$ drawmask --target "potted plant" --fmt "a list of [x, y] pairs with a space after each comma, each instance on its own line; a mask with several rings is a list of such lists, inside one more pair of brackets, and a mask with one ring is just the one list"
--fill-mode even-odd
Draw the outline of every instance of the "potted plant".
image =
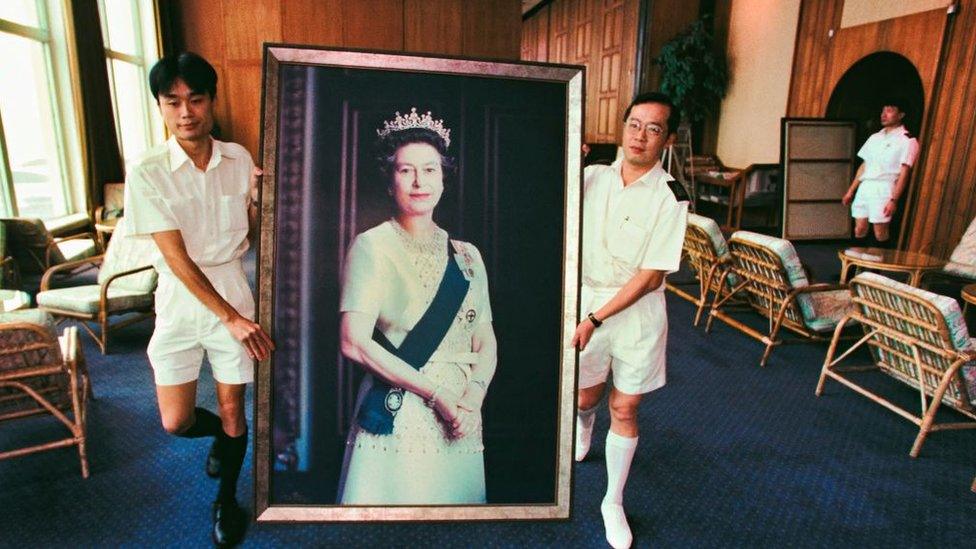
[[720, 101], [725, 95], [728, 82], [728, 69], [726, 59], [717, 53], [714, 37], [709, 28], [709, 18], [706, 16], [692, 23], [689, 28], [664, 45], [655, 61], [661, 68], [660, 90], [664, 93], [668, 94], [681, 111], [683, 119], [690, 122], [699, 122], [716, 112]]

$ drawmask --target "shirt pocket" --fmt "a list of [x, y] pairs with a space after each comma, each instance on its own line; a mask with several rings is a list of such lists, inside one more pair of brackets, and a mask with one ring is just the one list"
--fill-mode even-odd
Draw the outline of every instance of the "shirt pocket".
[[219, 228], [223, 231], [235, 231], [248, 229], [247, 202], [247, 193], [241, 193], [239, 194], [221, 195], [219, 198]]
[[622, 262], [631, 267], [636, 267], [640, 261], [650, 233], [649, 229], [628, 216], [623, 219], [618, 228], [608, 241], [607, 248], [611, 256], [615, 259]]

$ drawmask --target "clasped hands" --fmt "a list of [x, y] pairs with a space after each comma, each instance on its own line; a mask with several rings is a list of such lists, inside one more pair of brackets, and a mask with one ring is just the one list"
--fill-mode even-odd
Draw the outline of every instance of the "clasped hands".
[[436, 390], [433, 403], [433, 407], [444, 423], [449, 427], [451, 438], [462, 438], [476, 431], [481, 421], [481, 407], [484, 397], [483, 390], [476, 384], [468, 384], [464, 394], [460, 395], [440, 385]]

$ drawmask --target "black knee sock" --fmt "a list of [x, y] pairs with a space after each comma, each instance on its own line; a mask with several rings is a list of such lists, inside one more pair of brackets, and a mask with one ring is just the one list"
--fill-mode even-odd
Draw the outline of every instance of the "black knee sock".
[[218, 436], [220, 440], [219, 449], [221, 460], [219, 487], [217, 500], [223, 503], [236, 502], [236, 486], [247, 448], [248, 434], [246, 425], [244, 433], [237, 437], [229, 437], [222, 429]]
[[195, 410], [195, 422], [188, 429], [176, 435], [185, 438], [198, 438], [208, 436], [218, 436], [222, 432], [222, 422], [218, 416], [206, 409], [198, 407]]

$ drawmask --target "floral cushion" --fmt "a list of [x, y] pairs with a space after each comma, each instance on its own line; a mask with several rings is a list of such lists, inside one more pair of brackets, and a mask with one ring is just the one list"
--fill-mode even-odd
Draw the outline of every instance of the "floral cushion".
[[813, 314], [809, 317], [804, 310], [804, 317], [809, 327], [818, 332], [829, 332], [835, 329], [837, 325], [846, 314], [851, 311], [852, 307], [851, 295], [849, 290], [816, 291], [798, 296], [802, 310], [804, 301], [812, 308]]
[[[962, 366], [961, 368], [965, 384], [967, 388], [971, 403], [976, 405], [976, 360], [973, 360]], [[971, 351], [976, 350], [976, 338], [970, 338], [969, 346]]]
[[[950, 257], [950, 264], [959, 264], [972, 268], [976, 268], [976, 217], [971, 222], [961, 239], [959, 243], [953, 251]], [[950, 270], [947, 265], [946, 270]], [[973, 275], [968, 276], [973, 277]]]
[[[50, 290], [42, 292], [37, 295], [38, 306], [45, 308], [63, 310], [87, 314], [96, 314], [99, 310], [99, 304], [101, 287], [98, 284]], [[109, 289], [107, 306], [108, 312], [112, 312], [152, 307], [154, 298], [153, 293], [140, 292], [119, 288], [113, 284]]]

